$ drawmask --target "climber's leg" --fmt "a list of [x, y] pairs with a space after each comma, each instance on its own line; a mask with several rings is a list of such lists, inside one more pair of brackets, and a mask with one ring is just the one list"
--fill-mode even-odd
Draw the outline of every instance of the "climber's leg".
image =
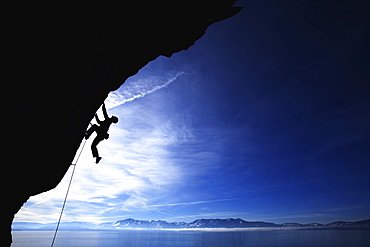
[[92, 143], [91, 148], [93, 157], [98, 157], [99, 155], [98, 151], [97, 146], [101, 140], [99, 140], [101, 139], [97, 137], [99, 136], [97, 136]]
[[97, 163], [101, 160], [101, 156], [100, 158], [99, 155], [98, 151], [97, 146], [100, 142], [101, 141], [105, 138], [100, 135], [98, 135], [94, 140], [92, 143], [91, 147], [92, 153], [94, 158], [96, 158], [96, 163]]

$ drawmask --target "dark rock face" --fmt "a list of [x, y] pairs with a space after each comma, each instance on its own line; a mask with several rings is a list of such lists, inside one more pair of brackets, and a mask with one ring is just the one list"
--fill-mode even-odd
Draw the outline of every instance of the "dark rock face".
[[213, 23], [230, 17], [239, 12], [241, 8], [233, 7], [235, 0], [221, 0], [145, 1], [122, 1], [109, 5], [108, 1], [84, 4], [60, 2], [49, 4], [38, 4], [33, 2], [3, 6], [6, 21], [2, 31], [2, 60], [5, 65], [3, 77], [6, 81], [3, 85], [4, 99], [3, 107], [5, 119], [4, 123], [5, 143], [6, 147], [3, 158], [3, 169], [1, 176], [3, 195], [0, 227], [0, 232], [7, 235], [1, 238], [3, 247], [9, 245], [11, 240], [10, 228], [14, 215], [29, 197], [52, 189], [59, 183], [70, 165], [82, 139], [89, 122], [110, 91], [117, 89], [128, 77], [133, 75], [150, 61], [161, 55], [170, 56], [174, 53], [188, 48], [203, 35], [207, 27]]

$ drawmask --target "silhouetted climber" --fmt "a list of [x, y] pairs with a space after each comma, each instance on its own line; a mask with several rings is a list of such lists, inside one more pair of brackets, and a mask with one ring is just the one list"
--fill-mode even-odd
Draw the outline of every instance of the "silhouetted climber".
[[103, 140], [109, 138], [108, 130], [110, 126], [113, 123], [117, 123], [119, 119], [115, 116], [109, 117], [104, 103], [103, 104], [102, 109], [105, 120], [104, 121], [100, 121], [97, 115], [98, 114], [95, 114], [95, 118], [99, 125], [94, 124], [86, 131], [85, 135], [85, 139], [88, 139], [94, 131], [98, 134], [97, 135], [93, 141], [91, 147], [92, 153], [94, 158], [96, 158], [96, 163], [97, 163], [103, 158], [99, 156], [99, 154], [97, 149], [97, 145]]

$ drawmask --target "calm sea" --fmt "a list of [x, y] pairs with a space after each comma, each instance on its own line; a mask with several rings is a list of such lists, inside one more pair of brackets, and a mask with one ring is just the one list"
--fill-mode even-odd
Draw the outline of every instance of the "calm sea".
[[[57, 247], [83, 247], [87, 246], [112, 247], [219, 247], [237, 247], [241, 246], [252, 247], [348, 247], [370, 247], [370, 230], [264, 230], [242, 231], [169, 231], [124, 230], [126, 231], [59, 231], [54, 246]], [[46, 231], [13, 231], [13, 242], [12, 247], [45, 247], [50, 246], [54, 232]]]

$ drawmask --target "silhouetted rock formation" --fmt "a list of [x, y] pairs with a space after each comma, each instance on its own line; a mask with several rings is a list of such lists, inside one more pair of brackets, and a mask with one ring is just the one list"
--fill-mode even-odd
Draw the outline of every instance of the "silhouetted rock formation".
[[203, 35], [207, 27], [213, 23], [235, 15], [241, 8], [232, 7], [234, 0], [221, 0], [147, 1], [120, 1], [113, 5], [107, 1], [91, 2], [83, 4], [62, 2], [56, 2], [44, 4], [35, 2], [13, 3], [3, 6], [3, 11], [7, 13], [2, 30], [2, 64], [6, 64], [3, 76], [3, 98], [8, 97], [7, 102], [3, 104], [5, 120], [3, 132], [6, 136], [2, 176], [3, 204], [0, 230], [2, 234], [7, 233], [6, 238], [2, 237], [2, 247], [10, 244], [10, 226], [14, 215], [29, 197], [54, 188], [61, 180], [71, 163], [91, 119], [110, 91], [115, 90], [130, 76], [135, 74], [150, 61], [161, 55], [170, 56], [174, 53], [188, 48]]

